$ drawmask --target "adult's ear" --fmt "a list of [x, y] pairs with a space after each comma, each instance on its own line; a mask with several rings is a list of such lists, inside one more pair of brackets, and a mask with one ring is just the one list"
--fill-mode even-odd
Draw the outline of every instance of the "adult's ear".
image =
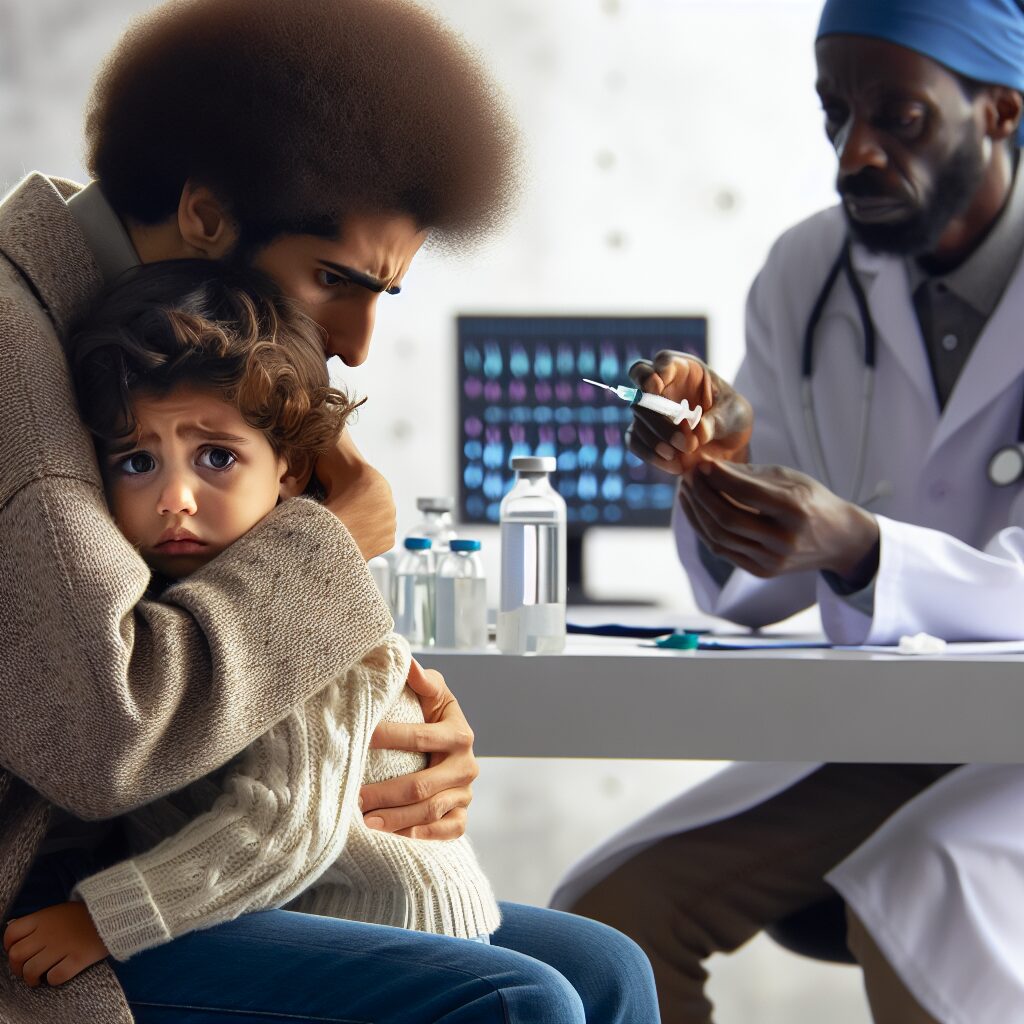
[[219, 199], [207, 186], [195, 183], [190, 179], [184, 186], [179, 202], [177, 217], [178, 228], [183, 241], [200, 257], [221, 259], [234, 248], [238, 238], [238, 227]]
[[994, 85], [988, 87], [990, 102], [987, 127], [987, 133], [995, 142], [1015, 137], [1019, 128], [1024, 110], [1024, 98], [1019, 91], [1003, 86]]

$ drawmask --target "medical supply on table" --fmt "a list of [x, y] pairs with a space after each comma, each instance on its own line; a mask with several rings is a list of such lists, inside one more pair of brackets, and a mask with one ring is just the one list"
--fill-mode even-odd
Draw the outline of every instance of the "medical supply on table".
[[512, 654], [553, 654], [564, 650], [566, 633], [566, 503], [553, 488], [547, 475], [557, 468], [554, 457], [517, 456], [511, 459], [510, 466], [517, 476], [514, 486], [500, 503], [501, 559], [500, 597], [497, 621], [497, 645], [502, 652]]
[[367, 564], [379, 592], [390, 610], [391, 606], [392, 574], [392, 562], [386, 555], [372, 557]]
[[412, 527], [407, 536], [412, 537], [426, 537], [432, 541], [431, 549], [436, 559], [448, 551], [450, 540], [457, 536], [453, 523], [452, 514], [455, 504], [454, 498], [448, 496], [443, 497], [421, 497], [416, 500], [417, 509], [422, 515], [421, 520]]
[[450, 541], [450, 551], [439, 559], [437, 568], [436, 591], [436, 619], [435, 646], [456, 649], [479, 650], [486, 648], [488, 639], [486, 577], [480, 554], [481, 544], [479, 540], [455, 538]]
[[925, 632], [920, 632], [913, 635], [901, 635], [896, 652], [903, 655], [936, 654], [942, 653], [946, 650], [947, 642], [943, 639], [939, 638]]
[[677, 403], [660, 395], [645, 392], [640, 389], [623, 386], [612, 386], [583, 377], [585, 383], [610, 391], [632, 406], [638, 406], [649, 409], [667, 417], [676, 425], [685, 420], [692, 431], [699, 424], [703, 411], [700, 405], [691, 408], [687, 400]]
[[663, 649], [684, 650], [696, 650], [700, 642], [700, 635], [686, 631], [681, 632], [674, 632], [670, 635], [662, 638], [655, 641], [656, 646]]
[[413, 646], [424, 647], [432, 645], [435, 631], [435, 600], [436, 586], [435, 563], [431, 548], [431, 539], [421, 537], [407, 537], [404, 543], [405, 551], [397, 563], [392, 590], [392, 609], [396, 631], [407, 639]]
[[[853, 483], [848, 495], [849, 500], [866, 507], [875, 501], [892, 493], [892, 484], [883, 480], [866, 496], [861, 496], [871, 421], [876, 361], [876, 330], [863, 288], [853, 268], [850, 238], [845, 238], [840, 252], [835, 260], [815, 301], [805, 329], [801, 365], [801, 394], [806, 429], [811, 442], [818, 475], [829, 489], [838, 492], [827, 469], [814, 404], [812, 383], [815, 336], [817, 328], [841, 272], [852, 293], [858, 310], [864, 346], [864, 372], [861, 389], [862, 401], [861, 423]], [[1003, 487], [1015, 484], [1024, 478], [1024, 402], [1022, 408], [1016, 443], [999, 447], [990, 457], [987, 468], [987, 478], [993, 486]]]

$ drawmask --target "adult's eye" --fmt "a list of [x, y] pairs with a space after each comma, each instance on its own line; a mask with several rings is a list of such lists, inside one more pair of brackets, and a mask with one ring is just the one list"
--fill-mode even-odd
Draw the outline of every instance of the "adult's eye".
[[143, 451], [137, 451], [121, 458], [116, 464], [117, 468], [126, 475], [139, 475], [151, 472], [156, 466], [155, 460], [150, 453]]
[[825, 119], [825, 123], [826, 131], [830, 134], [834, 134], [842, 125], [847, 119], [848, 113], [845, 107], [839, 103], [830, 102], [822, 104], [822, 109]]
[[212, 446], [203, 450], [198, 457], [200, 465], [216, 471], [222, 471], [231, 467], [237, 460], [235, 454], [224, 448]]
[[319, 269], [316, 274], [317, 281], [321, 286], [331, 288], [347, 287], [351, 283], [348, 278], [325, 269]]
[[892, 132], [907, 137], [914, 137], [923, 130], [927, 116], [923, 108], [916, 105], [894, 107], [886, 112], [884, 119], [886, 128]]

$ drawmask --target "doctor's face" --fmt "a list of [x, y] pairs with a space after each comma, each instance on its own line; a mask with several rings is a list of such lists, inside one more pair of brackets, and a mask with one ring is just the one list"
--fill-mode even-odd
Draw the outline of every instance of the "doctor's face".
[[867, 246], [878, 251], [917, 255], [933, 253], [950, 225], [959, 218], [967, 217], [982, 187], [986, 169], [985, 119], [980, 101], [958, 77], [930, 59], [895, 44], [859, 36], [835, 35], [817, 41], [818, 80], [816, 86], [825, 116], [825, 129], [838, 157], [837, 187], [852, 234]]

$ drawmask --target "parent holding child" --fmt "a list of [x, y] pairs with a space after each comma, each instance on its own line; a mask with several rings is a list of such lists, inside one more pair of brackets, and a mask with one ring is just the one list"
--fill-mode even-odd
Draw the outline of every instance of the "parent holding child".
[[[358, 456], [347, 434], [315, 467], [326, 500], [286, 499], [200, 569], [153, 597], [149, 566], [111, 520], [91, 439], [77, 417], [64, 350], [69, 330], [102, 290], [135, 265], [181, 258], [221, 260], [259, 268], [321, 328], [324, 352], [356, 366], [367, 356], [377, 298], [394, 293], [426, 238], [458, 246], [492, 226], [514, 197], [515, 131], [478, 63], [444, 25], [409, 3], [348, 0], [181, 0], [158, 8], [131, 28], [99, 74], [87, 121], [90, 186], [30, 174], [0, 205], [0, 518], [0, 606], [3, 610], [5, 712], [0, 718], [0, 902], [8, 909], [44, 854], [78, 849], [110, 865], [126, 855], [118, 830], [100, 821], [142, 807], [216, 771], [357, 664], [387, 636], [391, 623], [364, 562], [393, 544], [394, 512], [385, 481]], [[137, 956], [162, 955], [160, 970], [111, 970], [103, 961], [59, 986], [34, 988], [0, 972], [0, 1009], [10, 1021], [147, 1021], [186, 1013], [189, 1020], [262, 1020], [274, 1014], [348, 1021], [657, 1020], [648, 966], [634, 946], [608, 928], [532, 908], [506, 906], [492, 946], [292, 912], [250, 913]], [[462, 835], [475, 767], [470, 729], [440, 676], [413, 670], [407, 679], [419, 695], [426, 724], [378, 728], [374, 744], [430, 753], [430, 767], [362, 790], [367, 823], [408, 838], [450, 840]]]

